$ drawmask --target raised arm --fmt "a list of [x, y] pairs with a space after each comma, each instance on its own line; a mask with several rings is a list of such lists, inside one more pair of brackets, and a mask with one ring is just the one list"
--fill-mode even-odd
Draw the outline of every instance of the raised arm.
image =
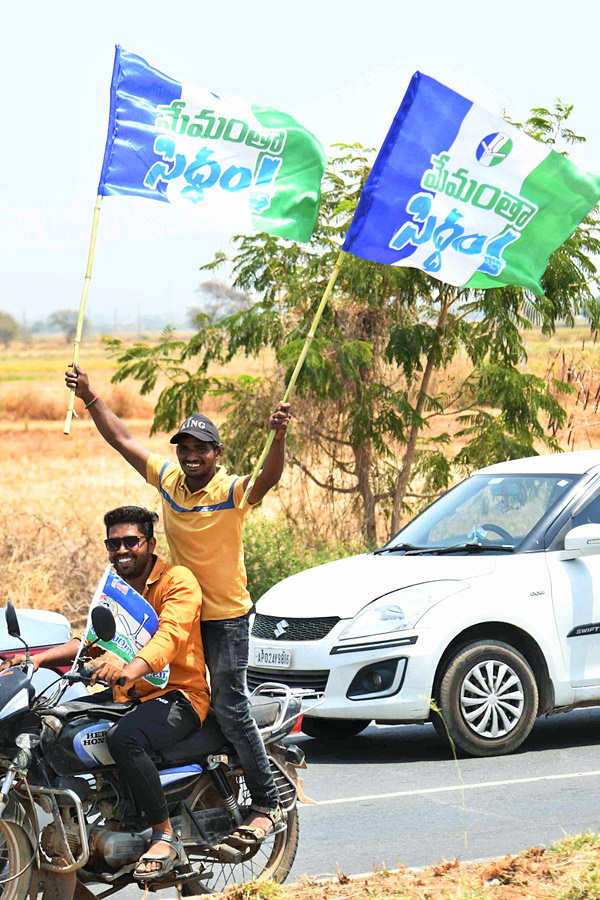
[[76, 396], [83, 400], [100, 434], [110, 446], [117, 450], [129, 464], [145, 478], [146, 474], [146, 462], [150, 452], [135, 439], [127, 427], [112, 411], [90, 386], [87, 373], [77, 364], [73, 364], [65, 373], [65, 383], [69, 389], [74, 389]]
[[[261, 470], [248, 497], [249, 503], [254, 504], [259, 502], [273, 486], [277, 484], [282, 474], [285, 462], [286, 431], [290, 420], [290, 404], [280, 402], [271, 415], [269, 421], [269, 427], [275, 431], [274, 439]], [[250, 476], [244, 481], [244, 489], [246, 489]]]

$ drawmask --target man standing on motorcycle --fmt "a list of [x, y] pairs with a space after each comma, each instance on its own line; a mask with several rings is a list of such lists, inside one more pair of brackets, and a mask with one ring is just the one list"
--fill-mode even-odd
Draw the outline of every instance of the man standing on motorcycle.
[[[104, 518], [107, 536], [105, 543], [110, 561], [118, 575], [144, 597], [158, 615], [158, 628], [147, 644], [139, 650], [135, 658], [123, 667], [105, 661], [96, 669], [92, 681], [102, 681], [112, 686], [115, 700], [129, 701], [128, 691], [134, 686], [141, 703], [121, 718], [110, 730], [107, 737], [108, 746], [123, 779], [153, 832], [150, 850], [140, 860], [133, 876], [144, 881], [159, 880], [183, 857], [183, 848], [174, 834], [157, 768], [149, 755], [149, 751], [159, 751], [183, 739], [200, 727], [208, 712], [210, 701], [199, 625], [202, 602], [201, 590], [193, 574], [183, 566], [167, 565], [154, 555], [156, 543], [153, 533], [153, 524], [158, 515], [140, 507], [126, 506], [107, 512]], [[34, 668], [62, 666], [74, 662], [81, 641], [74, 639], [61, 646], [48, 649], [33, 657]], [[162, 671], [168, 663], [170, 668], [169, 681], [163, 689], [140, 679], [149, 673]], [[2, 663], [2, 669], [22, 661], [26, 658], [20, 655]], [[117, 687], [117, 680], [126, 678], [124, 687]]]
[[252, 605], [248, 591], [241, 533], [245, 512], [278, 483], [284, 467], [286, 430], [290, 419], [289, 404], [279, 403], [269, 419], [269, 427], [275, 430], [274, 440], [243, 510], [238, 507], [250, 478], [228, 475], [219, 462], [224, 452], [217, 428], [211, 420], [199, 413], [190, 415], [171, 439], [176, 448], [178, 464], [174, 464], [147, 450], [92, 389], [86, 372], [76, 364], [65, 373], [66, 384], [83, 401], [101, 435], [143, 477], [161, 493], [165, 531], [173, 561], [186, 566], [194, 573], [203, 592], [202, 637], [208, 669], [211, 677], [211, 702], [221, 729], [237, 752], [252, 800], [250, 815], [232, 837], [232, 842], [244, 845], [254, 844], [279, 827], [282, 819], [277, 792], [260, 734], [250, 714], [246, 690], [249, 635], [248, 618]]

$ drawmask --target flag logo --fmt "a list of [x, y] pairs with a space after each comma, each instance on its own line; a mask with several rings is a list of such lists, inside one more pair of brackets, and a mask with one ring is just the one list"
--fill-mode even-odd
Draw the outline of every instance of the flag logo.
[[513, 148], [513, 143], [510, 137], [506, 134], [500, 132], [496, 132], [488, 135], [482, 139], [477, 148], [476, 153], [476, 157], [481, 166], [490, 167], [498, 165], [506, 160]]

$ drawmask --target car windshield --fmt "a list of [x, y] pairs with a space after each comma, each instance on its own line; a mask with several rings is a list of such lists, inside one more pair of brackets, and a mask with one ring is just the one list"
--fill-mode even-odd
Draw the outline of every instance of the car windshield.
[[470, 550], [479, 550], [483, 547], [508, 552], [518, 547], [545, 514], [569, 489], [580, 476], [576, 475], [482, 475], [469, 478], [440, 498], [398, 533], [380, 552], [431, 550], [446, 548]]

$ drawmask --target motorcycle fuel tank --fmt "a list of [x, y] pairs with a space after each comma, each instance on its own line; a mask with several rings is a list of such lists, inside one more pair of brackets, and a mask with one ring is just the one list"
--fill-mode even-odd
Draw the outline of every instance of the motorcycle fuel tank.
[[29, 680], [26, 674], [20, 668], [9, 668], [0, 673], [0, 719], [6, 719], [28, 708], [29, 704]]
[[91, 716], [80, 716], [66, 723], [62, 728], [59, 735], [50, 742], [43, 740], [44, 758], [58, 775], [70, 775], [89, 772], [99, 768], [116, 765], [108, 749], [107, 738], [108, 731], [115, 723], [107, 719], [101, 719]]

